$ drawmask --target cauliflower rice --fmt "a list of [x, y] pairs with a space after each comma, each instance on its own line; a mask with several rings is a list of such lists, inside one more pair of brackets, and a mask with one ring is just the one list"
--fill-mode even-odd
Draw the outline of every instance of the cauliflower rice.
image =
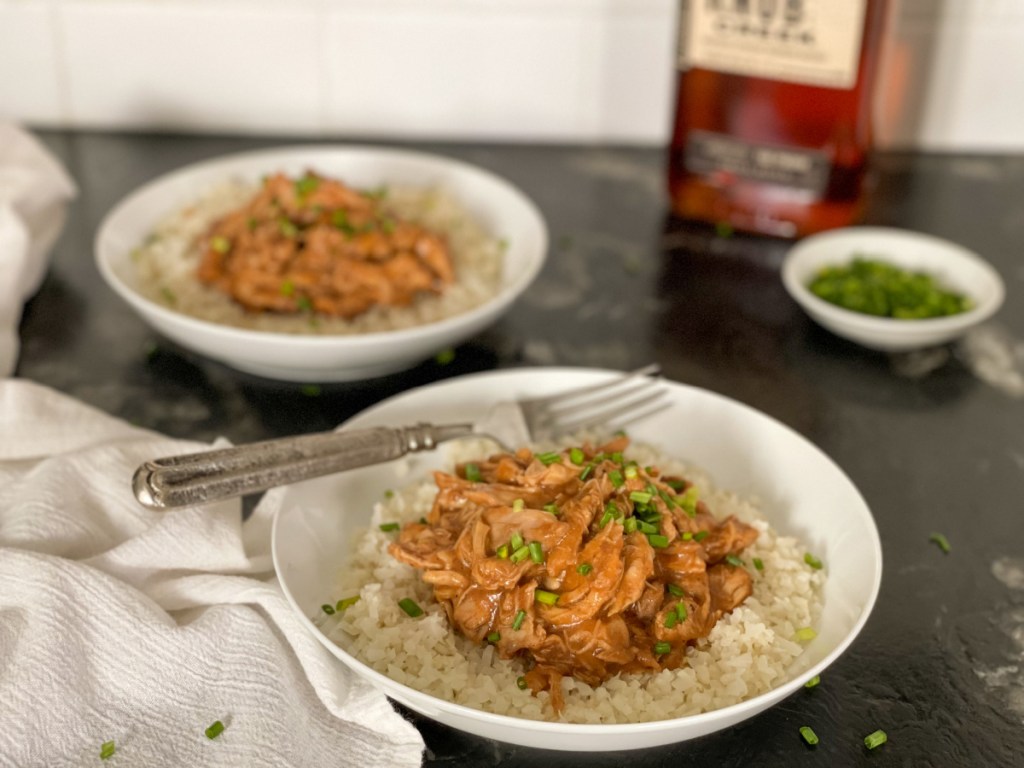
[[456, 280], [439, 295], [421, 295], [408, 307], [376, 307], [354, 318], [248, 312], [223, 293], [200, 282], [196, 276], [202, 254], [195, 243], [217, 219], [246, 203], [257, 190], [257, 184], [233, 180], [211, 189], [195, 203], [167, 217], [132, 254], [141, 294], [164, 307], [210, 322], [261, 331], [313, 335], [347, 335], [389, 331], [435, 322], [473, 309], [497, 295], [500, 288], [505, 244], [490, 235], [451, 195], [439, 189], [388, 186], [382, 206], [394, 216], [415, 222], [447, 238]]
[[[805, 549], [796, 538], [776, 535], [758, 507], [758, 501], [713, 488], [706, 474], [636, 443], [626, 453], [641, 464], [656, 464], [665, 474], [682, 475], [695, 482], [708, 506], [720, 518], [732, 514], [759, 530], [759, 538], [744, 551], [744, 560], [754, 579], [753, 593], [744, 603], [718, 621], [709, 637], [689, 646], [686, 666], [649, 675], [619, 675], [594, 688], [568, 676], [562, 682], [566, 708], [559, 719], [554, 715], [547, 691], [535, 696], [515, 683], [526, 670], [523, 662], [500, 659], [491, 645], [478, 646], [453, 632], [444, 611], [414, 568], [392, 558], [386, 550], [394, 535], [380, 531], [380, 523], [415, 521], [429, 512], [437, 489], [432, 479], [409, 486], [376, 505], [369, 528], [357, 540], [355, 551], [346, 563], [332, 600], [360, 595], [360, 600], [344, 611], [318, 619], [325, 634], [346, 651], [393, 680], [441, 699], [502, 715], [577, 723], [632, 723], [673, 718], [710, 711], [750, 699], [783, 683], [804, 646], [793, 638], [799, 629], [816, 626], [821, 613], [825, 571], [813, 569], [804, 562]], [[452, 446], [449, 457], [452, 464], [490, 454], [492, 444], [482, 441]], [[410, 596], [424, 609], [425, 615], [412, 620], [398, 607], [398, 601]], [[763, 571], [752, 566], [755, 557], [763, 563]]]

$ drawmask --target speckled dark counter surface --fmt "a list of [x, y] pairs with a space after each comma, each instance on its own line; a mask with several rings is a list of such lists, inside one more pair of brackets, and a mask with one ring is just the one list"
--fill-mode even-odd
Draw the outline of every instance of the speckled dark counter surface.
[[[510, 179], [538, 202], [553, 235], [550, 261], [533, 290], [499, 323], [460, 348], [447, 366], [430, 360], [408, 372], [372, 381], [310, 388], [258, 379], [184, 352], [151, 332], [102, 282], [93, 264], [92, 241], [100, 219], [121, 196], [163, 171], [223, 153], [286, 143], [251, 139], [43, 133], [81, 187], [45, 284], [26, 309], [21, 331], [23, 350], [17, 375], [50, 385], [120, 417], [173, 436], [209, 440], [221, 434], [236, 442], [330, 428], [368, 405], [410, 387], [485, 369], [556, 364], [624, 369], [657, 360], [668, 377], [737, 398], [788, 424], [825, 450], [854, 480], [874, 512], [882, 537], [885, 565], [880, 600], [862, 635], [813, 690], [804, 690], [753, 720], [699, 740], [631, 753], [581, 755], [519, 748], [458, 733], [406, 712], [423, 731], [430, 766], [848, 766], [1024, 766], [1024, 331], [1024, 158], [883, 155], [870, 221], [934, 233], [975, 249], [993, 262], [1008, 284], [1006, 306], [975, 341], [921, 355], [890, 357], [853, 346], [814, 326], [784, 293], [777, 272], [784, 245], [747, 238], [718, 239], [666, 220], [661, 153], [655, 150], [506, 146], [415, 145], [482, 165]], [[889, 743], [869, 753], [861, 739], [879, 727], [888, 733]], [[812, 725], [822, 741], [811, 749], [800, 740], [799, 726]], [[928, 540], [934, 530], [945, 534], [953, 547], [947, 556]]]

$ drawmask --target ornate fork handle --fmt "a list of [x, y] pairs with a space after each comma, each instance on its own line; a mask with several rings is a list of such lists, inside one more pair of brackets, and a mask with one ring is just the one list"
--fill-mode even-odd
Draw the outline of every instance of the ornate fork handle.
[[140, 466], [133, 477], [133, 489], [136, 497], [144, 506], [160, 510], [189, 505], [195, 505], [243, 495], [336, 472], [391, 461], [412, 452], [432, 450], [441, 442], [475, 434], [472, 424], [433, 425], [423, 423], [403, 428], [378, 428], [313, 434], [266, 441], [240, 446], [154, 460]]

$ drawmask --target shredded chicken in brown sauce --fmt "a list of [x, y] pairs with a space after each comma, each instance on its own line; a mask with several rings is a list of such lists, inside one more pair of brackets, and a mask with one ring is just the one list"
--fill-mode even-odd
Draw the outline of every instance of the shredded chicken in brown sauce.
[[202, 244], [203, 254], [198, 272], [198, 279], [221, 290], [249, 310], [283, 313], [308, 312], [351, 319], [375, 306], [407, 306], [421, 293], [439, 293], [455, 279], [451, 259], [443, 237], [411, 222], [403, 221], [384, 211], [378, 196], [360, 192], [337, 181], [309, 172], [296, 180], [281, 173], [267, 177], [252, 200], [213, 223]]
[[435, 473], [438, 490], [431, 512], [422, 522], [406, 524], [388, 550], [394, 557], [419, 569], [458, 632], [477, 643], [493, 643], [502, 658], [525, 658], [530, 669], [519, 683], [536, 693], [548, 689], [555, 712], [562, 710], [561, 678], [567, 674], [594, 686], [619, 673], [655, 672], [684, 665], [686, 644], [708, 635], [720, 617], [742, 603], [752, 592], [752, 578], [736, 557], [757, 538], [757, 530], [731, 517], [719, 521], [696, 495], [696, 488], [682, 478], [662, 477], [656, 467], [641, 467], [623, 457], [629, 441], [624, 436], [597, 448], [589, 445], [540, 455], [525, 449], [458, 466], [455, 474]]

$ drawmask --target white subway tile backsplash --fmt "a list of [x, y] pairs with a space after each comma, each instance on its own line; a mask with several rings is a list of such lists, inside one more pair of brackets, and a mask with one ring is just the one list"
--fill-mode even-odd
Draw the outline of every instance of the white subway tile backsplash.
[[61, 121], [64, 116], [61, 95], [61, 56], [55, 45], [56, 40], [51, 23], [52, 12], [49, 4], [30, 0], [0, 0], [0, 118], [53, 123]]

